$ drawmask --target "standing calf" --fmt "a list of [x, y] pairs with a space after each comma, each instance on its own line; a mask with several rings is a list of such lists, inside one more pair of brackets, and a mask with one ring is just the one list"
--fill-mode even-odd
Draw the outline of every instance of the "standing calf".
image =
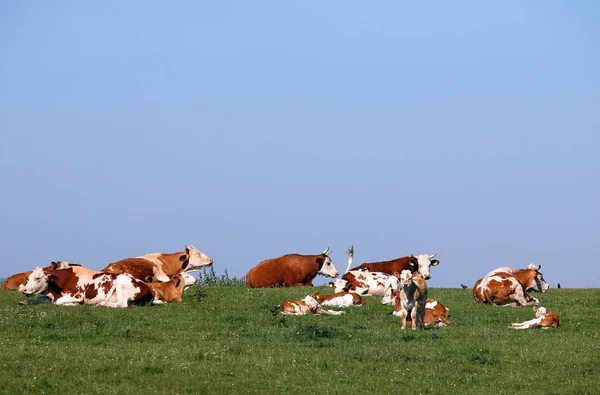
[[400, 316], [402, 320], [402, 329], [406, 329], [406, 322], [408, 314], [411, 313], [412, 329], [423, 328], [424, 324], [425, 307], [427, 298], [427, 286], [423, 277], [420, 273], [413, 273], [409, 270], [402, 270], [400, 277], [400, 283], [402, 287], [400, 291], [400, 300], [402, 309], [400, 313]]

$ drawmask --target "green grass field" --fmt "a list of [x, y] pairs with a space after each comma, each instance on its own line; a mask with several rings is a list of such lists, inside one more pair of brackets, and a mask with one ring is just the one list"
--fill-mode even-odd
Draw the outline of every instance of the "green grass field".
[[534, 318], [530, 308], [507, 308], [479, 305], [472, 300], [470, 289], [430, 289], [429, 295], [451, 308], [452, 327], [401, 332], [399, 319], [391, 315], [391, 307], [379, 305], [379, 298], [369, 297], [365, 306], [346, 309], [346, 315], [290, 317], [274, 314], [276, 306], [285, 299], [302, 297], [317, 290], [330, 294], [330, 288], [247, 289], [241, 286], [209, 286], [186, 290], [184, 303], [123, 309], [115, 309], [85, 306], [63, 307], [47, 304], [24, 306], [16, 304], [25, 297], [15, 292], [0, 292], [0, 393], [165, 393], [270, 393], [274, 394], [295, 393], [480, 393], [484, 394], [507, 393], [600, 393], [600, 289], [552, 289], [546, 294], [536, 295], [544, 306], [560, 315], [561, 327], [555, 330], [509, 330], [507, 324]]

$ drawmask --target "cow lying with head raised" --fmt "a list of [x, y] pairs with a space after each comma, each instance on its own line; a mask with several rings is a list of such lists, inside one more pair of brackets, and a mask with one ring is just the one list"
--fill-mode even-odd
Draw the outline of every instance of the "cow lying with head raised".
[[527, 293], [531, 291], [546, 292], [549, 287], [540, 271], [541, 266], [529, 265], [526, 264], [527, 269], [519, 269], [501, 268], [493, 270], [484, 277], [476, 282], [473, 288], [473, 297], [477, 302], [487, 304], [493, 304], [501, 306], [528, 306], [540, 304], [537, 299]]
[[250, 270], [246, 276], [246, 287], [274, 287], [281, 286], [285, 287], [296, 286], [312, 286], [312, 282], [317, 274], [335, 278], [339, 274], [333, 264], [329, 256], [331, 251], [328, 248], [319, 255], [309, 255], [289, 254], [276, 258], [268, 259], [261, 262]]
[[140, 305], [150, 303], [153, 299], [153, 292], [145, 283], [128, 275], [120, 275], [100, 272], [79, 267], [72, 267], [64, 269], [44, 269], [37, 267], [30, 275], [26, 284], [21, 290], [26, 295], [48, 295], [55, 304], [69, 306], [83, 304], [97, 305], [111, 307], [126, 307], [131, 304]]
[[400, 300], [401, 309], [397, 315], [402, 319], [402, 329], [406, 328], [407, 317], [410, 313], [412, 324], [412, 329], [423, 328], [424, 324], [425, 307], [427, 298], [427, 286], [423, 277], [420, 273], [413, 273], [409, 270], [403, 270], [400, 275], [400, 283], [401, 287], [399, 296]]
[[117, 274], [129, 274], [135, 278], [147, 282], [168, 282], [174, 276], [182, 272], [195, 270], [212, 265], [213, 260], [198, 250], [193, 245], [187, 245], [184, 251], [169, 254], [165, 253], [154, 253], [135, 258], [127, 258], [111, 264], [102, 269], [103, 272]]
[[[1, 286], [1, 290], [14, 290], [19, 291], [26, 283], [32, 271], [26, 271], [28, 272], [19, 273], [11, 276], [4, 281]], [[55, 269], [66, 268], [72, 266], [82, 266], [78, 263], [74, 264], [69, 263], [65, 261], [52, 261], [48, 267], [45, 267], [45, 269]]]
[[[439, 253], [437, 251], [432, 255], [422, 254], [415, 257], [412, 253], [408, 256], [403, 257], [388, 261], [365, 263], [349, 270], [364, 270], [372, 272], [379, 272], [391, 275], [395, 273], [395, 272], [400, 273], [404, 270], [409, 270], [412, 272], [419, 272], [426, 279], [430, 279], [430, 266], [435, 266], [439, 264], [439, 260], [432, 259]], [[346, 252], [348, 253], [350, 262], [351, 262], [353, 254], [353, 247]]]
[[342, 311], [324, 310], [316, 299], [311, 296], [307, 296], [302, 300], [287, 300], [281, 303], [278, 310], [281, 314], [290, 315], [324, 314], [335, 315], [339, 315], [345, 313]]
[[318, 292], [311, 296], [319, 303], [323, 306], [342, 307], [356, 306], [360, 306], [364, 304], [364, 299], [358, 294], [354, 292], [348, 292], [342, 291], [327, 295], [322, 295]]
[[513, 329], [525, 329], [540, 328], [544, 329], [557, 328], [559, 327], [559, 318], [557, 314], [553, 312], [547, 312], [546, 308], [534, 306], [533, 309], [536, 314], [536, 318], [531, 320], [520, 323], [514, 323], [507, 327]]

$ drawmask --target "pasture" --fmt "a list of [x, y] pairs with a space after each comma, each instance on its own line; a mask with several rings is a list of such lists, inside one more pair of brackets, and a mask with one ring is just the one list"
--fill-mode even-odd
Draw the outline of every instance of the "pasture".
[[475, 304], [470, 289], [430, 289], [428, 294], [450, 308], [452, 327], [418, 331], [400, 330], [400, 320], [391, 315], [392, 307], [379, 305], [379, 298], [368, 297], [365, 307], [346, 308], [343, 316], [283, 316], [275, 314], [276, 306], [285, 299], [299, 298], [316, 291], [331, 293], [326, 287], [304, 288], [253, 289], [234, 285], [195, 287], [186, 291], [183, 303], [122, 309], [83, 306], [65, 307], [44, 304], [25, 306], [16, 304], [25, 297], [15, 292], [0, 292], [0, 393], [226, 393], [456, 393], [598, 393], [600, 386], [600, 289], [550, 289], [547, 294], [537, 294], [543, 306], [560, 314], [561, 328], [554, 330], [509, 330], [506, 325], [534, 318], [531, 308], [505, 308]]

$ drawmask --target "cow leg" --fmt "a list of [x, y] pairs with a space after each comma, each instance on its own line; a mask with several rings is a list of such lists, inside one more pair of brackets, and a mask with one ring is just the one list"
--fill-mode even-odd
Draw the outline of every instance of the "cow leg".
[[509, 328], [514, 329], [526, 329], [535, 328], [539, 325], [540, 321], [540, 318], [536, 318], [531, 320], [520, 323], [514, 323], [507, 327]]
[[399, 313], [398, 315], [401, 319], [401, 329], [405, 329], [406, 328], [407, 312], [405, 309], [402, 309]]
[[80, 298], [76, 298], [70, 295], [64, 295], [60, 297], [55, 301], [56, 306], [57, 305], [68, 306], [73, 306], [81, 304], [82, 300]]
[[411, 321], [412, 329], [415, 330], [417, 329], [417, 306], [416, 306], [412, 308], [411, 313]]

